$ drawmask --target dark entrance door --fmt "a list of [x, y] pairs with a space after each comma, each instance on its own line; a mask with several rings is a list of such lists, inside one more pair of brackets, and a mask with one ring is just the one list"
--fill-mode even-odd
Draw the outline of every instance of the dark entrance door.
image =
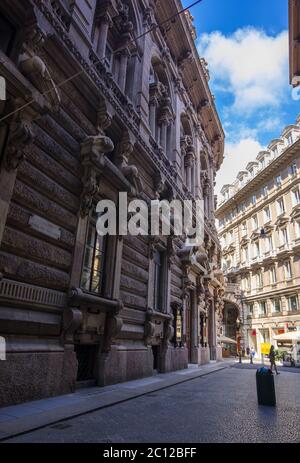
[[191, 362], [191, 346], [192, 348], [191, 341], [191, 323], [192, 309], [191, 305], [192, 301], [192, 293], [190, 292], [187, 298], [186, 305], [186, 343], [188, 351], [188, 362]]
[[158, 371], [159, 365], [159, 346], [152, 346], [153, 360], [153, 369], [154, 371]]
[[76, 344], [75, 347], [75, 351], [77, 358], [78, 363], [77, 378], [77, 382], [96, 382], [96, 373], [95, 369], [98, 346], [96, 345], [84, 345]]

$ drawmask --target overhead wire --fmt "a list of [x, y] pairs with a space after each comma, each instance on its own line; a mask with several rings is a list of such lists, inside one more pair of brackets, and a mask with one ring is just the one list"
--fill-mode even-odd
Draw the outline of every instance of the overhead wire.
[[[203, 0], [198, 0], [178, 11], [165, 20], [160, 23], [154, 24], [146, 31], [130, 40], [126, 45], [126, 47], [131, 44], [139, 40], [144, 37], [148, 34], [170, 22], [172, 22], [179, 16], [192, 8], [201, 2]], [[36, 101], [32, 99], [7, 114], [0, 119], [0, 123], [31, 105]], [[56, 85], [56, 88], [59, 88], [77, 77], [87, 71], [85, 69], [81, 69]], [[98, 64], [102, 64], [103, 61], [105, 61], [106, 57], [97, 60], [92, 66], [94, 67]], [[113, 55], [120, 52], [125, 47], [121, 47], [118, 49], [113, 51], [112, 54]], [[44, 96], [52, 92], [52, 89], [46, 91], [40, 94]]]

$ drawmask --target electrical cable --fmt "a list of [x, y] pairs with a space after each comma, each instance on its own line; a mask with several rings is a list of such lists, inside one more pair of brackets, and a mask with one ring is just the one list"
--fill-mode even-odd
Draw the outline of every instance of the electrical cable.
[[[185, 12], [189, 10], [201, 2], [203, 0], [197, 0], [188, 6], [182, 9], [171, 16], [162, 22], [161, 23], [152, 25], [148, 30], [136, 37], [135, 37], [126, 44], [126, 48], [130, 44], [135, 42], [150, 33], [154, 30], [161, 27], [167, 23], [172, 21]], [[35, 102], [35, 100], [33, 99], [12, 111], [1, 118], [0, 119], [0, 123], [6, 119], [21, 111]], [[57, 89], [74, 79], [80, 75], [85, 72], [85, 68], [80, 70], [73, 75], [64, 80], [56, 85]], [[105, 56], [94, 63], [93, 62], [93, 66], [100, 64], [107, 58]], [[112, 54], [113, 55], [119, 52], [125, 48], [122, 47], [113, 51]], [[43, 96], [47, 95], [47, 94], [52, 92], [52, 89], [50, 89], [40, 94]]]

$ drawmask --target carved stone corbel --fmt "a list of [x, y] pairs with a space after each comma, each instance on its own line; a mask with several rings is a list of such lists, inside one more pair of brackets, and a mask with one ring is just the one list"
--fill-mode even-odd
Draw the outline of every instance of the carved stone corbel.
[[74, 342], [74, 335], [75, 333], [79, 328], [83, 320], [82, 311], [76, 308], [66, 308], [63, 313], [63, 322], [62, 335], [63, 343], [68, 344], [73, 344]]
[[177, 250], [175, 245], [174, 238], [171, 236], [169, 236], [167, 242], [167, 260], [168, 268], [170, 269], [172, 265], [176, 263]]
[[104, 353], [108, 353], [111, 349], [111, 347], [114, 341], [122, 331], [123, 323], [123, 319], [119, 315], [123, 308], [123, 302], [118, 300], [118, 304], [113, 314], [108, 314], [107, 316], [105, 330], [105, 336], [104, 340], [103, 349], [102, 349]]
[[152, 317], [151, 317], [153, 310], [149, 308], [146, 314], [146, 318], [144, 332], [144, 340], [146, 347], [151, 346], [151, 341], [154, 336], [155, 332], [155, 325], [152, 320]]
[[134, 149], [135, 142], [135, 138], [129, 131], [125, 131], [119, 146], [118, 151], [116, 158], [116, 164], [127, 179], [131, 183], [134, 188], [137, 195], [139, 195], [143, 190], [143, 184], [140, 177], [138, 169], [135, 165], [129, 163], [131, 155]]
[[30, 120], [23, 119], [20, 115], [16, 120], [11, 123], [9, 137], [5, 154], [4, 160], [4, 164], [5, 168], [9, 171], [17, 169], [22, 161], [25, 159], [25, 155], [24, 150], [32, 144], [34, 140], [34, 133], [32, 123]]
[[153, 180], [154, 191], [155, 199], [165, 199], [169, 201], [172, 201], [174, 197], [174, 192], [172, 187], [167, 182], [164, 176], [159, 172], [158, 171]]
[[174, 318], [173, 314], [170, 314], [170, 319], [165, 321], [164, 336], [164, 342], [166, 348], [174, 337]]
[[39, 91], [49, 103], [52, 110], [57, 110], [61, 101], [60, 95], [57, 87], [51, 76], [50, 71], [43, 57], [43, 47], [46, 38], [40, 28], [36, 25], [34, 26], [28, 26], [25, 33], [26, 37], [23, 46], [23, 52], [20, 57], [19, 63], [19, 67], [21, 71], [28, 79]]
[[83, 188], [81, 196], [81, 205], [80, 209], [82, 217], [86, 217], [89, 213], [93, 204], [93, 200], [99, 191], [99, 177], [102, 173], [105, 165], [105, 154], [114, 150], [114, 145], [112, 140], [104, 135], [99, 135], [97, 136], [89, 136], [81, 145], [81, 161], [83, 168], [83, 176], [82, 178]]

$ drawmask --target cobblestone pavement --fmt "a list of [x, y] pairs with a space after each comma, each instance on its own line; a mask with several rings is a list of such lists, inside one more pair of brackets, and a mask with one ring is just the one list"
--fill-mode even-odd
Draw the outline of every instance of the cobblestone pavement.
[[255, 375], [255, 369], [247, 365], [237, 365], [233, 367], [199, 378], [117, 405], [29, 433], [9, 440], [9, 442], [64, 442], [131, 443], [175, 443], [228, 442], [300, 442], [300, 375], [282, 370], [281, 374], [275, 378], [277, 397], [277, 408], [257, 406]]

